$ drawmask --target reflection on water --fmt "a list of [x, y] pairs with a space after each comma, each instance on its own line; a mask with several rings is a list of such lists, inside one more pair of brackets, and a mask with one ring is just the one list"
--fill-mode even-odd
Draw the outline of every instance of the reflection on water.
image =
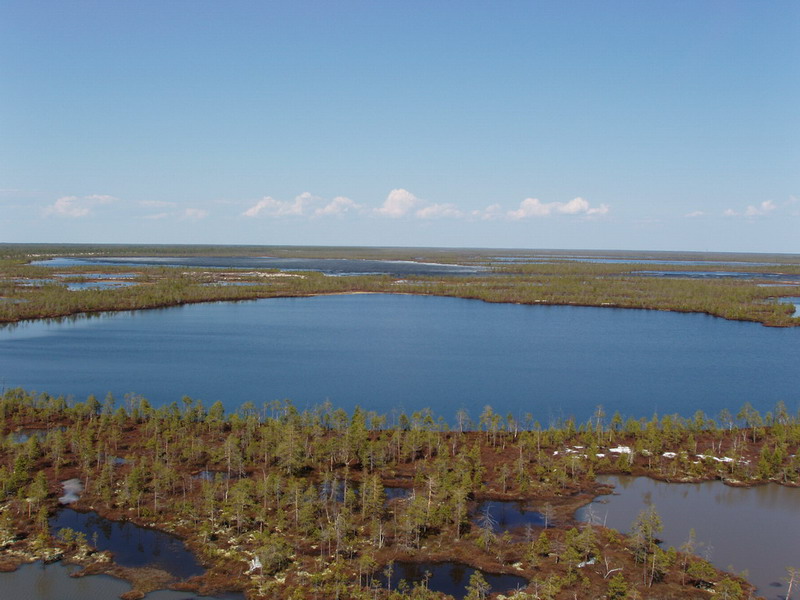
[[27, 443], [29, 439], [33, 437], [40, 441], [44, 441], [51, 432], [61, 431], [65, 431], [66, 427], [56, 427], [54, 428], [44, 429], [24, 428], [11, 434], [11, 438], [14, 443], [21, 444]]
[[800, 519], [797, 511], [800, 506], [800, 488], [792, 488], [771, 484], [749, 488], [729, 487], [718, 481], [691, 484], [659, 482], [645, 477], [610, 476], [597, 479], [615, 486], [615, 495], [602, 497], [576, 513], [576, 518], [587, 521], [593, 513], [594, 520], [616, 529], [627, 531], [641, 510], [650, 505], [655, 507], [664, 524], [663, 533], [664, 545], [678, 548], [687, 540], [690, 528], [695, 530], [697, 541], [702, 544], [697, 553], [706, 557], [718, 567], [736, 572], [748, 571], [748, 579], [757, 586], [759, 594], [774, 600], [785, 596], [786, 567], [797, 565], [798, 540], [800, 536]]
[[290, 398], [300, 411], [328, 401], [351, 412], [356, 404], [387, 416], [387, 425], [396, 424], [400, 410], [410, 414], [426, 407], [449, 421], [461, 407], [475, 420], [488, 403], [498, 414], [512, 414], [522, 423], [527, 412], [544, 427], [573, 415], [579, 422], [589, 418], [598, 404], [632, 418], [673, 412], [688, 416], [700, 408], [713, 417], [724, 408], [734, 411], [749, 401], [761, 412], [772, 409], [778, 400], [789, 402], [800, 388], [800, 371], [794, 367], [800, 351], [800, 329], [779, 329], [691, 314], [561, 306], [524, 306], [445, 298], [377, 294], [272, 299], [241, 303], [214, 303], [117, 314], [88, 319], [28, 323], [0, 330], [0, 379], [8, 386], [73, 396], [77, 400], [112, 392], [118, 399], [131, 392], [144, 396], [156, 407], [190, 396], [209, 406], [219, 399], [230, 412], [249, 400], [258, 406], [277, 398]]
[[523, 503], [511, 501], [488, 501], [479, 505], [477, 512], [479, 522], [488, 512], [494, 531], [499, 532], [510, 531], [516, 528], [529, 526], [541, 527], [545, 527], [545, 516], [541, 513], [527, 508]]
[[202, 574], [204, 570], [192, 553], [187, 550], [180, 539], [172, 535], [159, 531], [138, 526], [130, 522], [112, 521], [101, 517], [95, 512], [80, 512], [70, 509], [61, 509], [49, 521], [52, 532], [56, 534], [61, 528], [70, 528], [84, 533], [91, 544], [102, 551], [111, 551], [114, 555], [114, 561], [121, 566], [134, 567], [154, 566], [182, 579]]
[[[0, 598], [13, 600], [112, 600], [129, 591], [131, 586], [123, 581], [107, 575], [96, 575], [76, 578], [68, 576], [81, 568], [57, 563], [45, 565], [38, 562], [23, 565], [13, 572], [0, 574]], [[232, 593], [211, 597], [195, 595], [189, 592], [162, 590], [147, 594], [146, 600], [244, 600], [244, 594]]]
[[[410, 584], [415, 582], [420, 583], [427, 581], [426, 585], [431, 590], [448, 594], [459, 600], [463, 599], [466, 594], [466, 588], [475, 569], [464, 564], [452, 562], [397, 562], [392, 565], [391, 580], [386, 575], [385, 570], [381, 571], [379, 578], [384, 587], [389, 586], [395, 590], [399, 581], [404, 580]], [[500, 593], [526, 587], [529, 583], [525, 578], [513, 575], [502, 575], [480, 572], [491, 587], [491, 593]]]

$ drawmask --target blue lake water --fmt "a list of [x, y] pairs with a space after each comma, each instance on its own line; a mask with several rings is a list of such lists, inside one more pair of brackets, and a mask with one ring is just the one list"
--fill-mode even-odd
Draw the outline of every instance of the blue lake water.
[[450, 422], [462, 407], [476, 420], [487, 403], [502, 414], [531, 415], [543, 425], [573, 415], [584, 421], [601, 403], [609, 416], [615, 411], [635, 417], [675, 412], [690, 416], [699, 408], [714, 417], [725, 407], [734, 412], [746, 401], [765, 412], [781, 399], [793, 413], [800, 404], [800, 329], [782, 329], [694, 314], [600, 308], [495, 304], [460, 299], [398, 295], [338, 295], [307, 298], [281, 298], [235, 303], [214, 303], [49, 322], [31, 322], [0, 328], [0, 386], [25, 388], [84, 399], [91, 393], [101, 398], [110, 391], [121, 401], [127, 392], [141, 394], [157, 405], [179, 400], [186, 394], [209, 405], [219, 399], [231, 410], [249, 400], [256, 404], [289, 397], [301, 409], [327, 401], [350, 410], [356, 405], [390, 415], [429, 407]]

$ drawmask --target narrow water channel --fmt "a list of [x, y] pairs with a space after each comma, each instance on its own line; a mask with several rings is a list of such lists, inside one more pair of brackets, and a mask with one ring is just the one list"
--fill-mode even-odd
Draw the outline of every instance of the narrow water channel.
[[623, 531], [629, 531], [638, 514], [648, 506], [654, 506], [663, 523], [662, 546], [679, 548], [688, 539], [690, 530], [694, 529], [698, 546], [695, 553], [706, 558], [719, 568], [738, 573], [747, 572], [747, 579], [757, 586], [758, 594], [772, 600], [783, 600], [786, 592], [786, 567], [800, 567], [800, 489], [770, 484], [749, 488], [731, 487], [717, 481], [694, 484], [660, 482], [646, 477], [606, 476], [597, 479], [615, 486], [614, 495], [600, 497], [576, 513], [576, 518], [586, 521], [592, 517], [601, 524]]

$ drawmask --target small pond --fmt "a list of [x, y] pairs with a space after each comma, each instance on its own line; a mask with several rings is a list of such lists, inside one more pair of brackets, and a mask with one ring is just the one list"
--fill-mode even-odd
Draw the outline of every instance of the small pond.
[[203, 480], [207, 481], [224, 480], [232, 479], [232, 475], [225, 471], [203, 470], [198, 473], [192, 476], [195, 479]]
[[[324, 481], [319, 484], [319, 500], [330, 499], [340, 503], [344, 501], [346, 490], [352, 490], [356, 496], [360, 494], [361, 481], [346, 481], [341, 479], [337, 479], [332, 481]], [[387, 502], [392, 500], [405, 498], [411, 495], [413, 490], [409, 488], [388, 486], [384, 486], [383, 491]]]
[[793, 317], [800, 317], [800, 297], [782, 297], [778, 298], [778, 302], [786, 304], [793, 304], [795, 308], [795, 312], [793, 313]]
[[58, 428], [44, 429], [24, 428], [11, 434], [12, 440], [14, 443], [21, 444], [27, 443], [30, 438], [35, 437], [40, 441], [44, 441], [49, 433], [57, 431], [65, 431], [65, 427], [56, 427]]
[[[540, 527], [545, 527], [545, 516], [541, 513], [526, 507], [525, 503], [510, 501], [488, 501], [480, 504], [477, 510], [476, 522], [481, 523], [487, 513], [493, 525], [494, 531], [499, 533], [506, 531], [513, 532], [513, 530], [529, 526]], [[552, 523], [550, 519], [548, 526]]]
[[102, 280], [100, 281], [74, 282], [65, 282], [66, 287], [70, 291], [92, 290], [113, 289], [137, 285], [137, 283], [129, 281], [108, 281]]
[[51, 530], [55, 535], [61, 528], [70, 528], [84, 533], [90, 544], [103, 551], [111, 551], [114, 555], [114, 561], [121, 566], [132, 567], [152, 566], [168, 572], [177, 578], [184, 579], [203, 574], [204, 570], [193, 555], [176, 536], [152, 529], [141, 527], [130, 522], [113, 521], [100, 517], [96, 512], [80, 512], [66, 508], [59, 511], [49, 520]]
[[800, 488], [790, 488], [772, 484], [749, 488], [731, 487], [717, 481], [692, 484], [659, 482], [646, 477], [606, 476], [597, 479], [615, 486], [615, 494], [601, 497], [575, 514], [578, 520], [588, 520], [592, 514], [595, 521], [620, 531], [628, 531], [639, 513], [648, 506], [653, 505], [663, 521], [664, 528], [659, 537], [663, 539], [663, 546], [679, 548], [688, 538], [690, 529], [694, 529], [699, 547], [695, 553], [705, 557], [717, 567], [739, 573], [747, 569], [749, 579], [758, 589], [758, 593], [772, 600], [784, 599], [786, 567], [797, 566], [797, 553], [800, 536], [800, 518], [797, 511], [800, 506]]
[[[45, 565], [38, 562], [23, 565], [13, 572], [0, 574], [0, 584], [3, 598], [26, 600], [113, 600], [132, 589], [128, 583], [108, 575], [97, 575], [85, 577], [70, 577], [70, 574], [80, 570], [78, 566], [69, 566], [59, 563]], [[148, 593], [144, 600], [245, 600], [242, 593], [230, 593], [212, 597], [195, 595], [189, 592], [162, 590]]]
[[[476, 569], [460, 563], [450, 562], [395, 562], [393, 566], [390, 580], [386, 577], [385, 569], [380, 572], [379, 578], [383, 586], [396, 589], [399, 582], [404, 579], [408, 584], [421, 583], [425, 580], [428, 572], [430, 576], [427, 580], [427, 587], [431, 590], [448, 594], [459, 600], [465, 597], [470, 578]], [[528, 585], [528, 580], [520, 576], [493, 574], [480, 571], [484, 578], [491, 587], [491, 593], [501, 593], [524, 588]]]

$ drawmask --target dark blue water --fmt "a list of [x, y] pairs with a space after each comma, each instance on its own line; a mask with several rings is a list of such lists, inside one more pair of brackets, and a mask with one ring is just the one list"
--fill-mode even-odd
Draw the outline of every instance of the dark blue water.
[[[431, 590], [448, 594], [459, 600], [464, 598], [469, 581], [475, 569], [463, 564], [451, 562], [432, 563], [398, 562], [393, 564], [393, 571], [390, 582], [383, 572], [380, 577], [383, 587], [390, 585], [391, 589], [396, 589], [400, 580], [405, 580], [409, 585], [416, 582], [422, 583], [426, 578], [426, 571], [429, 575], [426, 585]], [[491, 587], [491, 593], [498, 593], [527, 588], [528, 582], [525, 578], [513, 575], [492, 574], [480, 571], [484, 578]]]
[[609, 416], [615, 411], [635, 417], [677, 412], [690, 417], [698, 408], [715, 417], [725, 407], [735, 413], [746, 401], [765, 412], [781, 399], [793, 413], [800, 402], [800, 329], [781, 329], [699, 315], [622, 309], [494, 304], [460, 299], [395, 295], [339, 295], [296, 299], [285, 298], [236, 303], [203, 304], [64, 321], [60, 323], [32, 322], [0, 330], [0, 385], [74, 396], [81, 401], [93, 393], [100, 399], [110, 390], [121, 404], [124, 393], [133, 392], [147, 397], [155, 406], [180, 400], [184, 394], [203, 401], [206, 407], [218, 399], [230, 410], [249, 400], [261, 407], [263, 402], [289, 398], [301, 409], [327, 401], [350, 410], [356, 405], [392, 416], [402, 409], [409, 413], [427, 407], [451, 422], [457, 410], [465, 408], [476, 423], [486, 404], [504, 416], [509, 413], [521, 418], [528, 413], [543, 424], [573, 415], [585, 421], [601, 403]]
[[85, 533], [88, 543], [102, 551], [111, 551], [114, 555], [114, 562], [124, 567], [136, 567], [153, 566], [165, 571], [180, 579], [186, 579], [193, 576], [203, 574], [204, 570], [192, 553], [187, 550], [180, 539], [172, 535], [159, 531], [141, 527], [129, 522], [112, 521], [101, 517], [94, 512], [80, 512], [70, 509], [61, 509], [49, 521], [52, 532], [56, 534], [61, 528], [68, 528]]
[[[524, 503], [511, 501], [487, 501], [480, 504], [477, 510], [476, 523], [480, 526], [485, 526], [485, 521], [487, 514], [495, 532], [500, 533], [507, 531], [512, 531], [529, 526], [544, 528], [545, 524], [545, 517], [542, 513], [528, 508]], [[552, 524], [552, 518], [548, 525]]]

